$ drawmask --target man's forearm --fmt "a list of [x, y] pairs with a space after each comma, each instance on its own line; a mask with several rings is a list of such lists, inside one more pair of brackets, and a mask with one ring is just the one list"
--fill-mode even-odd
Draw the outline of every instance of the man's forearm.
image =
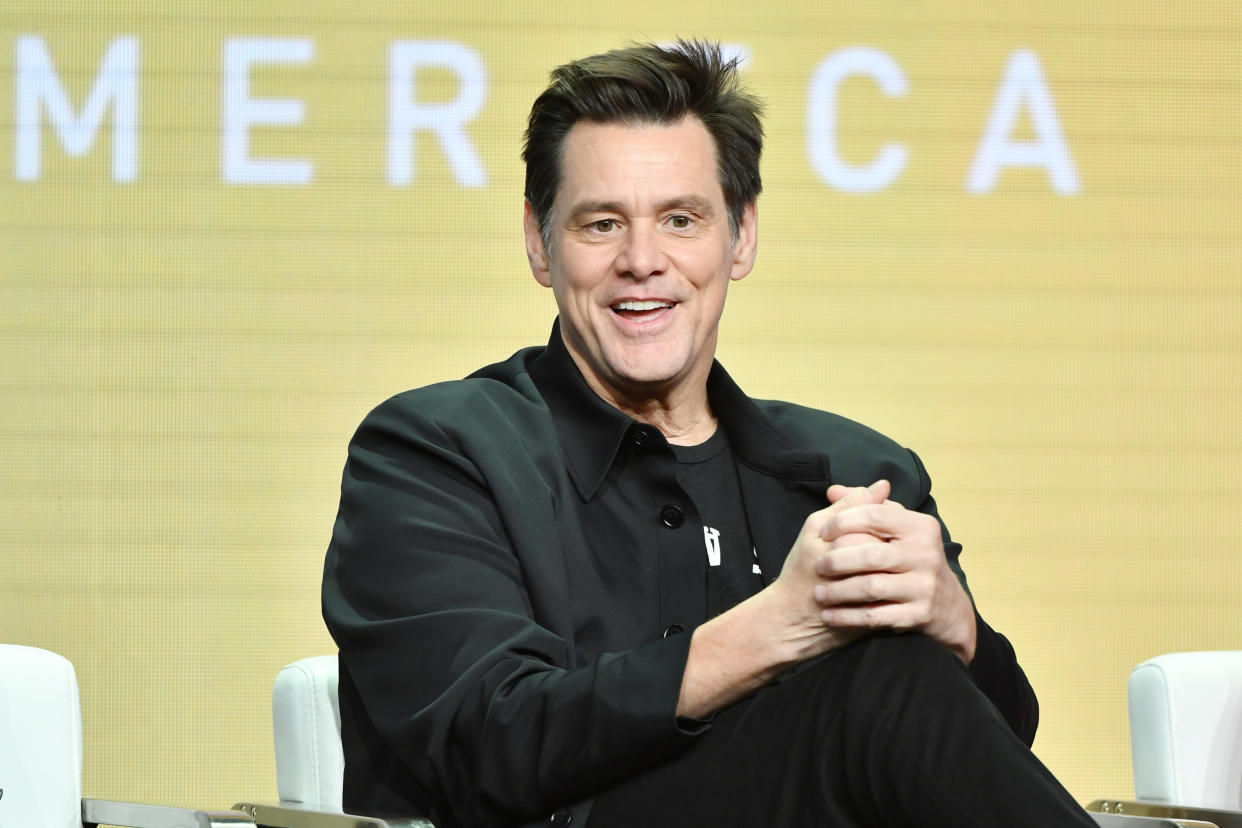
[[779, 595], [778, 584], [773, 585], [700, 626], [693, 633], [683, 678], [677, 710], [679, 716], [703, 718], [744, 698], [777, 678], [796, 664], [848, 643], [856, 636], [827, 629], [816, 619], [803, 619], [790, 615], [788, 602]]

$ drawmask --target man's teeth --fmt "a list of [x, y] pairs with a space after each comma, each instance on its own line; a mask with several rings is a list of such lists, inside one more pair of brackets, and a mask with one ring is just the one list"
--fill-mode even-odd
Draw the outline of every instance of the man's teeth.
[[663, 308], [671, 307], [670, 303], [659, 301], [650, 300], [644, 301], [627, 301], [619, 302], [615, 307], [617, 310], [636, 311], [648, 311]]

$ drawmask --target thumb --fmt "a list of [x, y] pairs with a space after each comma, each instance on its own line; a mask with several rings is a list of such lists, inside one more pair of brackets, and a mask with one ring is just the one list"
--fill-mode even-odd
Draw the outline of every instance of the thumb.
[[831, 485], [827, 491], [827, 497], [830, 503], [839, 507], [836, 511], [858, 505], [883, 503], [891, 493], [891, 484], [885, 478], [876, 481], [867, 487], [849, 487], [838, 484]]

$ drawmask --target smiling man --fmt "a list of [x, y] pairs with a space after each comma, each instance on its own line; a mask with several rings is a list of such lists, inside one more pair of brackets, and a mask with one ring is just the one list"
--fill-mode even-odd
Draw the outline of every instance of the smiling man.
[[525, 217], [528, 256], [537, 282], [554, 290], [565, 346], [591, 389], [611, 405], [658, 428], [671, 443], [691, 445], [705, 441], [717, 428], [705, 395], [728, 284], [747, 275], [754, 263], [757, 227], [754, 202], [746, 205], [733, 227], [718, 177], [714, 141], [701, 120], [688, 116], [672, 124], [577, 123], [564, 138], [559, 186], [551, 209], [540, 216], [528, 200]]
[[430, 816], [439, 828], [518, 825], [693, 826], [1094, 825], [1029, 750], [1037, 718], [1035, 697], [1007, 642], [978, 616], [922, 466], [915, 454], [857, 423], [818, 410], [747, 397], [713, 358], [728, 286], [751, 271], [757, 250], [762, 135], [758, 107], [714, 45], [681, 42], [675, 47], [638, 46], [561, 66], [531, 111], [526, 142], [525, 240], [533, 277], [554, 292], [559, 314], [546, 347], [528, 348], [467, 378], [400, 394], [368, 415], [351, 444], [324, 582], [324, 615], [338, 644], [346, 809], [357, 813]]

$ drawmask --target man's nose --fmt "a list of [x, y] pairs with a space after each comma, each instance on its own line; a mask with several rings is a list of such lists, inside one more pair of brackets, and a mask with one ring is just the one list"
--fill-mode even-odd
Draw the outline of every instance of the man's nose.
[[643, 222], [635, 222], [629, 229], [617, 261], [618, 270], [631, 278], [644, 279], [664, 272], [668, 266], [668, 259], [663, 246], [663, 241], [656, 227]]

